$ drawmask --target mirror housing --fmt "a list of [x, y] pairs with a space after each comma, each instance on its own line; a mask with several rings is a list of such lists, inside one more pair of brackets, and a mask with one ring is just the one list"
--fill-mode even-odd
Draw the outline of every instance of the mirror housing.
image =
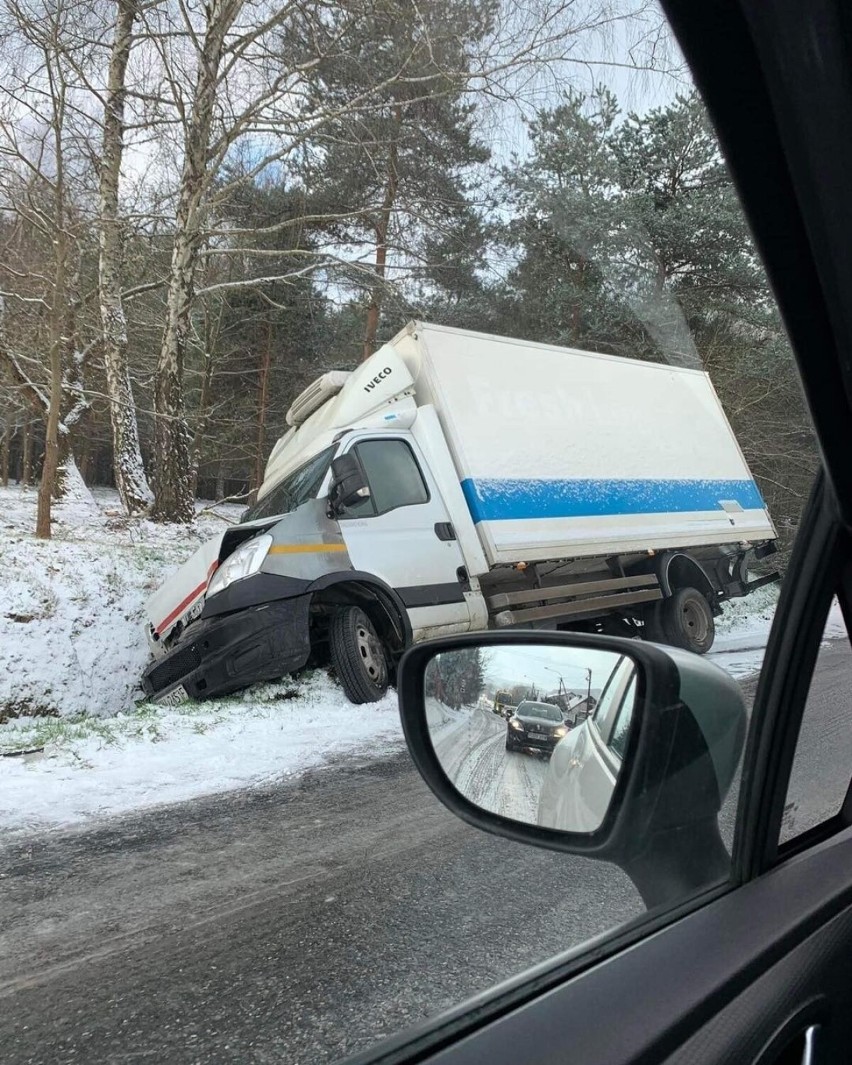
[[370, 491], [365, 473], [358, 457], [354, 452], [350, 451], [335, 458], [331, 464], [331, 480], [329, 490], [329, 516], [336, 516], [342, 509], [370, 496]]
[[[475, 634], [432, 641], [410, 648], [399, 665], [398, 684], [402, 727], [415, 764], [434, 794], [461, 819], [486, 831], [540, 847], [615, 863], [631, 878], [648, 908], [671, 904], [728, 878], [731, 863], [719, 830], [718, 814], [735, 776], [746, 733], [747, 712], [740, 688], [728, 674], [699, 656], [677, 649], [613, 637], [536, 630]], [[425, 669], [436, 655], [464, 648], [522, 647], [543, 645], [610, 652], [631, 657], [637, 668], [637, 693], [630, 733], [612, 798], [602, 823], [594, 832], [574, 833], [519, 822], [481, 808], [464, 796], [447, 777], [433, 746], [427, 721], [424, 687]]]

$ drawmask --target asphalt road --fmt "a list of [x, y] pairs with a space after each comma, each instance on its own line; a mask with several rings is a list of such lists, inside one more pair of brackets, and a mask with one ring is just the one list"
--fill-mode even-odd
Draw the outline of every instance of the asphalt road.
[[[106, 823], [95, 831], [48, 834], [0, 852], [0, 1057], [4, 1063], [126, 1062], [325, 1062], [339, 1059], [641, 912], [641, 904], [629, 881], [614, 867], [539, 851], [482, 834], [458, 821], [433, 799], [403, 754], [388, 759], [344, 764], [308, 774], [295, 783], [189, 803]], [[814, 780], [826, 795], [827, 770], [837, 776], [833, 795], [846, 786], [852, 764], [852, 731], [849, 727], [852, 657], [843, 644], [826, 649], [808, 712], [807, 742], [789, 815], [801, 819], [813, 811]]]

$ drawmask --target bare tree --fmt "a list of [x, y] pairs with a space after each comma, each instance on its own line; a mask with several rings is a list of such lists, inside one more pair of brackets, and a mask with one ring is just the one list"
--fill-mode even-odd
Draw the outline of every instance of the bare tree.
[[113, 467], [116, 486], [126, 511], [130, 514], [145, 512], [154, 500], [146, 478], [141, 452], [136, 412], [128, 364], [128, 341], [127, 322], [122, 297], [121, 270], [121, 220], [119, 212], [119, 192], [125, 125], [126, 78], [134, 25], [139, 15], [139, 0], [116, 0], [116, 18], [103, 103], [103, 129], [99, 189], [99, 267], [98, 290], [103, 339], [103, 353], [113, 441]]
[[[75, 474], [71, 443], [71, 431], [88, 404], [81, 384], [88, 351], [81, 351], [78, 344], [78, 313], [80, 308], [81, 218], [72, 190], [88, 167], [75, 142], [78, 130], [89, 125], [88, 116], [80, 109], [74, 72], [66, 57], [74, 21], [79, 20], [80, 6], [64, 0], [35, 9], [9, 1], [1, 30], [7, 58], [5, 77], [0, 88], [0, 185], [4, 194], [2, 206], [7, 225], [7, 248], [18, 250], [18, 257], [6, 256], [0, 264], [0, 277], [4, 283], [3, 337], [0, 352], [18, 390], [45, 418], [45, 449], [38, 494], [36, 536], [50, 538], [52, 502]], [[16, 340], [25, 336], [29, 343], [29, 352], [15, 348]], [[38, 269], [28, 269], [30, 252], [38, 252]]]

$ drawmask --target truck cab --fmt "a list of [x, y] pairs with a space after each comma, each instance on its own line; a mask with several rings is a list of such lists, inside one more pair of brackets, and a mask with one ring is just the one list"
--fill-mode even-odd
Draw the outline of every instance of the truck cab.
[[[349, 698], [365, 702], [383, 693], [403, 650], [413, 641], [485, 626], [488, 610], [469, 568], [485, 565], [475, 530], [434, 410], [414, 405], [411, 374], [393, 350], [380, 351], [351, 375], [332, 375], [297, 400], [288, 417], [295, 423], [270, 456], [263, 488], [238, 525], [203, 546], [147, 603], [147, 635], [155, 659], [142, 677], [146, 693], [163, 703], [232, 692], [254, 681], [275, 678], [305, 666], [311, 660], [332, 660]], [[335, 413], [326, 408], [349, 385]], [[361, 402], [361, 412], [351, 401], [353, 391]]]

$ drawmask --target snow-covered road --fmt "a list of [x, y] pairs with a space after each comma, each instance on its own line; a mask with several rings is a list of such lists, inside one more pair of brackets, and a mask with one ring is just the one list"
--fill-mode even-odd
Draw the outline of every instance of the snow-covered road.
[[547, 766], [546, 757], [535, 753], [509, 752], [505, 748], [506, 721], [487, 710], [476, 708], [465, 712], [466, 720], [434, 737], [436, 753], [447, 775], [459, 791], [483, 809], [526, 823], [536, 823], [539, 796]]

